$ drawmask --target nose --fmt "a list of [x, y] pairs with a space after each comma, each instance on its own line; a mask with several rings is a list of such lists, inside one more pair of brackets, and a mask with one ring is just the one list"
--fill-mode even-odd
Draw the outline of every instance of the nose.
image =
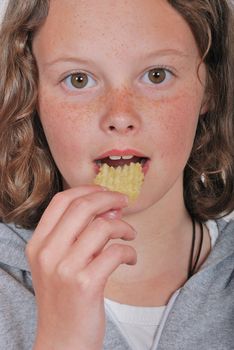
[[114, 133], [114, 132], [117, 133], [125, 134], [134, 132], [138, 129], [136, 120], [132, 120], [134, 119], [130, 116], [124, 113], [119, 113], [115, 115], [112, 114], [112, 116], [108, 118], [108, 120], [105, 127], [106, 131]]
[[110, 98], [110, 102], [106, 104], [107, 107], [103, 116], [101, 120], [101, 129], [107, 133], [112, 134], [134, 134], [138, 132], [140, 128], [141, 124], [141, 119], [137, 112], [134, 108], [133, 98], [129, 96], [117, 93], [114, 98]]

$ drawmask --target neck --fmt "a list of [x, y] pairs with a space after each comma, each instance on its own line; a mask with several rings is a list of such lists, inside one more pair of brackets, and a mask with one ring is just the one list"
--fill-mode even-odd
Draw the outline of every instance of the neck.
[[[120, 242], [123, 244], [133, 245], [137, 253], [137, 264], [133, 266], [122, 265], [110, 276], [107, 286], [105, 295], [110, 298], [122, 302], [146, 305], [159, 304], [164, 304], [170, 296], [173, 291], [180, 287], [186, 280], [187, 276], [192, 236], [192, 226], [191, 219], [185, 208], [182, 196], [178, 201], [178, 194], [173, 202], [172, 194], [160, 201], [160, 207], [157, 203], [143, 211], [123, 217], [129, 224], [133, 226], [137, 233], [137, 238], [132, 242]], [[140, 300], [137, 298], [140, 294]], [[158, 292], [158, 299], [156, 289]]]
[[182, 263], [182, 259], [185, 272], [188, 264], [192, 237], [192, 226], [191, 219], [184, 207], [176, 216], [173, 212], [168, 211], [167, 217], [157, 216], [154, 212], [153, 208], [149, 208], [147, 212], [135, 216], [127, 217], [126, 220], [136, 230], [137, 236], [135, 240], [131, 242], [125, 242], [121, 241], [122, 244], [129, 244], [134, 247], [137, 253], [137, 264], [134, 266], [121, 265], [113, 275], [113, 277], [122, 279], [131, 280], [147, 278], [154, 278], [158, 275], [162, 274], [164, 270], [168, 270], [169, 266], [174, 263], [179, 255]]
[[[162, 249], [166, 249], [169, 253], [171, 249], [178, 253], [177, 249], [179, 249], [186, 244], [190, 247], [192, 235], [192, 225], [190, 216], [185, 207], [182, 188], [183, 188], [182, 181], [180, 178], [177, 182], [167, 194], [157, 202], [143, 210], [123, 217], [124, 220], [134, 227], [137, 233], [137, 239], [131, 243], [135, 248], [138, 254], [142, 255], [146, 258], [155, 261], [155, 259], [158, 261], [164, 258]], [[168, 259], [168, 254], [166, 254], [166, 259]]]

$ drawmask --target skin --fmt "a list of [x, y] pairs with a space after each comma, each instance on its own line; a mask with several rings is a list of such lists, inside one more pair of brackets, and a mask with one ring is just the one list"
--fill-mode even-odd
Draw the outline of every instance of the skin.
[[[39, 114], [53, 156], [63, 178], [64, 192], [56, 195], [45, 212], [27, 248], [38, 304], [38, 332], [35, 349], [90, 349], [101, 349], [104, 335], [104, 319], [103, 296], [122, 302], [137, 305], [164, 305], [172, 293], [185, 282], [186, 278], [191, 240], [191, 223], [183, 202], [183, 171], [190, 154], [199, 116], [204, 110], [204, 91], [206, 72], [204, 64], [200, 64], [199, 52], [190, 28], [180, 15], [164, 0], [130, 1], [95, 0], [84, 1], [70, 0], [66, 1], [52, 0], [48, 17], [34, 38], [33, 49], [39, 71]], [[134, 148], [151, 159], [139, 199], [129, 206], [125, 196], [92, 185], [95, 174], [93, 161], [107, 150]], [[70, 83], [68, 76], [81, 70], [91, 77], [89, 86], [83, 89], [75, 89]], [[148, 78], [147, 72], [154, 67], [165, 68], [166, 78], [161, 84], [152, 83]], [[210, 247], [207, 235], [202, 253], [201, 262], [205, 259]]]

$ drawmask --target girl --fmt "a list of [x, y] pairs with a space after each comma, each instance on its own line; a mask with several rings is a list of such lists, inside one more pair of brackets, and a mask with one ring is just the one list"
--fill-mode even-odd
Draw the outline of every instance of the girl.
[[[2, 25], [1, 38], [0, 126], [1, 182], [0, 279], [0, 343], [2, 349], [67, 350], [154, 349], [163, 350], [232, 350], [234, 341], [234, 273], [234, 222], [220, 219], [234, 209], [233, 76], [232, 5], [226, 0], [118, 0], [66, 0], [10, 0]], [[144, 176], [143, 186], [136, 201], [130, 202], [126, 195], [93, 184], [102, 163], [116, 167], [140, 162]]]

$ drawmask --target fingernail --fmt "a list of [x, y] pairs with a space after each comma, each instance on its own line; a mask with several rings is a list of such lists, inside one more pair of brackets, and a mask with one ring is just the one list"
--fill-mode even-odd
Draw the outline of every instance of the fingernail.
[[116, 219], [121, 217], [121, 213], [120, 210], [110, 210], [108, 213], [108, 218], [111, 219]]
[[114, 210], [110, 210], [102, 214], [98, 215], [98, 217], [101, 217], [107, 219], [121, 219], [122, 215], [120, 208], [119, 210], [117, 209], [118, 210], [112, 209]]

